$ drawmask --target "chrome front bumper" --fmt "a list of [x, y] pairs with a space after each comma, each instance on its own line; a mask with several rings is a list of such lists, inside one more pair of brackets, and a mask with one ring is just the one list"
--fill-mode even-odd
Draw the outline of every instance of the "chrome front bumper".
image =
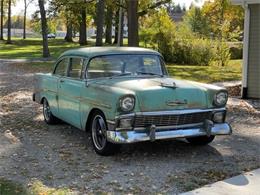
[[[214, 125], [207, 129], [204, 128], [206, 127], [191, 127], [183, 129], [171, 129], [157, 130], [156, 128], [151, 130], [149, 129], [145, 131], [133, 130], [109, 131], [107, 131], [107, 138], [109, 142], [122, 144], [139, 142], [146, 141], [150, 141], [167, 139], [182, 138], [199, 136], [212, 135], [228, 135], [232, 133], [232, 129], [230, 125], [226, 123], [221, 123], [219, 124], [215, 123]], [[150, 132], [153, 131], [153, 133]]]

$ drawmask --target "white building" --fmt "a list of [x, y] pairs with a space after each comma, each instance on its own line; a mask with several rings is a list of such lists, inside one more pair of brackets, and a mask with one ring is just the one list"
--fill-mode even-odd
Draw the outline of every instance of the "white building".
[[232, 0], [233, 5], [234, 4], [243, 6], [245, 10], [244, 36], [243, 53], [243, 68], [242, 89], [242, 98], [253, 98], [260, 99], [260, 0]]

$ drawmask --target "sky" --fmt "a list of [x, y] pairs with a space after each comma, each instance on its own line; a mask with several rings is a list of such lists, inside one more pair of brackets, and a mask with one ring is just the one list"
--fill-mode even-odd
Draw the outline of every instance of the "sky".
[[[18, 0], [16, 4], [12, 9], [12, 15], [23, 15], [24, 6], [23, 1], [24, 0]], [[188, 8], [192, 2], [193, 2], [199, 6], [203, 4], [204, 0], [198, 0], [195, 2], [195, 0], [174, 0], [175, 4], [180, 4], [181, 6], [185, 5]], [[38, 5], [37, 2], [39, 1], [34, 1], [34, 2], [30, 4], [27, 10], [28, 16], [29, 17], [38, 9]], [[197, 2], [199, 2], [200, 3], [195, 3]]]

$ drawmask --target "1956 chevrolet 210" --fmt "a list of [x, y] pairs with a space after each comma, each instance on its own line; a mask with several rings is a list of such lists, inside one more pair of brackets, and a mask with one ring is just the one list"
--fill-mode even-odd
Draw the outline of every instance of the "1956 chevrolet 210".
[[46, 123], [53, 124], [62, 120], [80, 129], [91, 131], [91, 137], [95, 151], [102, 155], [108, 155], [116, 152], [120, 144], [178, 138], [185, 138], [189, 143], [201, 145], [211, 143], [216, 135], [226, 135], [232, 132], [230, 125], [225, 122], [226, 111], [225, 107], [228, 97], [227, 90], [211, 85], [175, 79], [169, 77], [161, 54], [155, 51], [141, 48], [115, 47], [94, 47], [70, 50], [62, 54], [57, 61], [53, 72], [48, 74], [37, 74], [33, 100], [43, 105], [43, 113]]

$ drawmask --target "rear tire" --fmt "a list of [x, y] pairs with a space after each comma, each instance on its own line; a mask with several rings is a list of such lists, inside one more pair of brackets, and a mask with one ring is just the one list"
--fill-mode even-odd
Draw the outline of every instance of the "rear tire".
[[43, 111], [44, 121], [48, 124], [57, 124], [59, 121], [59, 119], [55, 117], [52, 113], [48, 102], [46, 98], [44, 98], [43, 101]]
[[191, 137], [185, 139], [191, 144], [196, 145], [206, 145], [210, 143], [214, 140], [215, 136], [211, 135], [212, 136], [207, 137], [209, 136], [205, 136]]
[[120, 145], [111, 143], [112, 142], [107, 141], [106, 130], [107, 132], [107, 126], [106, 122], [105, 117], [102, 112], [98, 111], [96, 111], [92, 114], [91, 118], [91, 122], [90, 126], [91, 130], [91, 138], [94, 149], [96, 153], [103, 156], [107, 156], [115, 154], [119, 151], [120, 147]]

